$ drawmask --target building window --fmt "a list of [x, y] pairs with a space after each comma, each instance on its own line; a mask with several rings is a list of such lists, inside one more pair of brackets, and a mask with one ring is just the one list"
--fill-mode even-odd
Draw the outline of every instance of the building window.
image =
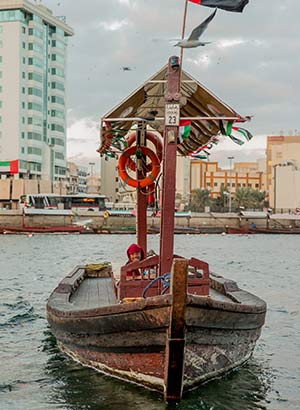
[[43, 31], [36, 28], [29, 28], [28, 32], [30, 36], [31, 35], [32, 35], [42, 40], [43, 38]]
[[64, 112], [59, 110], [51, 110], [51, 117], [55, 117], [57, 118], [64, 119], [65, 117]]
[[257, 182], [255, 185], [255, 188], [259, 188], [259, 184]]
[[65, 131], [64, 126], [57, 124], [51, 124], [51, 130], [54, 131], [63, 132]]
[[216, 181], [214, 184], [214, 187], [217, 187], [218, 185], [218, 183]]
[[38, 58], [34, 57], [30, 57], [29, 59], [28, 57], [28, 63], [29, 65], [33, 65], [39, 68], [43, 68], [43, 64], [42, 60], [41, 60]]
[[40, 141], [42, 140], [42, 135], [38, 133], [34, 132], [28, 132], [28, 139]]
[[59, 105], [64, 105], [64, 98], [62, 97], [56, 96], [52, 96], [51, 98], [51, 102], [54, 103], [61, 104]]
[[4, 62], [3, 61], [3, 59], [1, 55], [0, 57], [0, 63]]
[[2, 116], [0, 116], [0, 123], [2, 123]]
[[0, 108], [2, 108], [3, 103], [0, 99]]
[[65, 91], [65, 88], [63, 83], [57, 82], [52, 82], [51, 84], [51, 88], [53, 89], [57, 89], [61, 91]]
[[63, 70], [59, 68], [52, 68], [51, 70], [51, 74], [54, 75], [58, 76], [62, 78], [64, 78], [65, 75], [64, 70]]
[[23, 147], [21, 147], [21, 153], [25, 154], [23, 153], [25, 153], [25, 148]]
[[34, 51], [40, 54], [43, 53], [43, 46], [37, 43], [29, 43], [28, 45], [28, 49], [31, 51]]
[[42, 150], [40, 148], [34, 147], [28, 147], [28, 154], [38, 155], [41, 156], [42, 154]]
[[0, 11], [0, 21], [23, 21], [25, 20], [24, 13], [23, 11], [19, 10], [2, 10], [4, 11]]
[[28, 74], [28, 78], [29, 80], [33, 80], [41, 83], [43, 82], [43, 78], [42, 74], [35, 72], [29, 72]]
[[232, 183], [231, 186], [234, 187], [235, 187], [235, 183]]
[[59, 138], [51, 138], [51, 144], [55, 145], [64, 146], [65, 146], [64, 140], [63, 140]]
[[33, 110], [42, 112], [42, 105], [37, 103], [29, 102], [28, 104], [28, 108], [29, 110]]
[[24, 42], [22, 42], [22, 45], [23, 49], [26, 49], [26, 43]]
[[241, 183], [238, 183], [238, 187], [241, 187]]
[[59, 152], [55, 152], [55, 159], [64, 160], [64, 154]]
[[25, 72], [22, 72], [22, 78], [25, 79]]
[[22, 132], [21, 134], [21, 138], [24, 139], [25, 139], [25, 132]]
[[59, 62], [57, 63], [64, 64], [65, 62], [65, 60], [63, 56], [59, 54], [52, 54], [51, 56], [51, 60], [54, 61]]
[[42, 90], [37, 88], [31, 87], [29, 87], [28, 90], [28, 94], [30, 95], [34, 95], [38, 97], [42, 97]]
[[22, 117], [22, 123], [25, 124], [25, 117]]
[[23, 64], [26, 64], [26, 58], [24, 56], [22, 59]]
[[23, 26], [22, 29], [22, 33], [25, 34], [26, 32], [26, 27]]
[[0, 94], [3, 90], [2, 86], [1, 85], [0, 88]]

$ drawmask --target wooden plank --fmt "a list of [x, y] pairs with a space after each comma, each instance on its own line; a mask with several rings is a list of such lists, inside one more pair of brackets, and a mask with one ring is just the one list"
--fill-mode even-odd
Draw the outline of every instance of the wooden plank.
[[93, 309], [99, 307], [108, 306], [117, 302], [115, 297], [111, 278], [86, 278], [82, 283], [76, 292], [71, 296], [70, 301], [75, 309]]
[[170, 323], [168, 331], [168, 337], [166, 345], [165, 380], [165, 384], [166, 388], [165, 393], [165, 399], [169, 402], [179, 402], [182, 395], [185, 352], [185, 313], [187, 293], [188, 260], [184, 259], [174, 259], [172, 269], [171, 283], [172, 295], [173, 298], [170, 313]]

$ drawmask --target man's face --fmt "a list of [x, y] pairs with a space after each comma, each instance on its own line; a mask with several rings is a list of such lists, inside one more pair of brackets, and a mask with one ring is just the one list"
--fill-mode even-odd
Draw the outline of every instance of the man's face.
[[141, 258], [141, 253], [139, 252], [135, 252], [130, 255], [130, 260], [131, 262], [135, 261], [139, 261]]

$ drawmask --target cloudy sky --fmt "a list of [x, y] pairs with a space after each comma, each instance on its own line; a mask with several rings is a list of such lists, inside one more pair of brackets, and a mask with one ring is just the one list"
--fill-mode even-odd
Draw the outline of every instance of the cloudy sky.
[[[300, 127], [299, 97], [300, 83], [300, 43], [299, 26], [300, 0], [250, 0], [243, 13], [232, 13], [219, 10], [202, 39], [214, 42], [206, 47], [187, 50], [184, 54], [184, 69], [191, 74], [242, 115], [254, 115], [252, 122], [246, 126], [256, 137], [241, 148], [230, 141], [220, 144], [210, 158], [219, 160], [233, 154], [236, 160], [253, 160], [264, 155], [266, 143], [265, 135], [295, 134]], [[171, 55], [180, 53], [169, 40], [180, 37], [185, 0], [42, 0], [43, 4], [52, 9], [55, 15], [64, 15], [76, 34], [69, 40], [68, 64], [68, 156], [82, 163], [98, 159], [95, 152], [98, 145], [98, 119], [165, 64]], [[211, 13], [212, 9], [189, 3], [186, 34]], [[122, 66], [131, 66], [133, 71], [123, 71]]]

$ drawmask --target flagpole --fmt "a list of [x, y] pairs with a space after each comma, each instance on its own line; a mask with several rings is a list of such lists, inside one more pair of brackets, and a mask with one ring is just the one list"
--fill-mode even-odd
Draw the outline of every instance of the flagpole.
[[[186, 19], [187, 15], [188, 1], [190, 0], [185, 0], [184, 16], [183, 17], [182, 34], [181, 39], [183, 40], [185, 35]], [[183, 60], [183, 47], [181, 47], [180, 56], [180, 60], [181, 68], [182, 70]]]

